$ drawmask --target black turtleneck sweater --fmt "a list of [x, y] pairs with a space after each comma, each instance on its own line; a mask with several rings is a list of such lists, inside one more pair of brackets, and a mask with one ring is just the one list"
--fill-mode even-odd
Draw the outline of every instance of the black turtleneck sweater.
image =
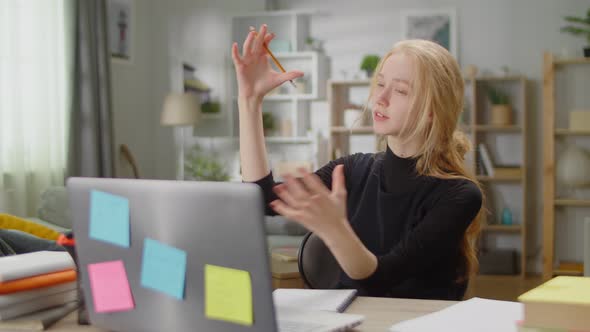
[[[482, 203], [482, 193], [472, 181], [458, 179], [447, 180], [417, 175], [415, 159], [397, 157], [389, 148], [384, 152], [373, 154], [355, 154], [332, 161], [315, 172], [327, 187], [331, 188], [332, 172], [336, 165], [343, 164], [347, 191], [347, 217], [353, 229], [362, 242], [378, 259], [378, 265], [374, 274], [363, 280], [355, 280], [342, 273], [339, 287], [358, 289], [360, 295], [368, 296], [437, 299], [459, 300], [465, 289], [465, 283], [457, 283], [457, 278], [465, 273], [465, 263], [459, 249], [466, 229], [480, 210]], [[268, 216], [277, 214], [267, 204], [278, 198], [271, 189], [276, 184], [271, 174], [255, 182], [262, 188], [267, 205], [266, 212]]]

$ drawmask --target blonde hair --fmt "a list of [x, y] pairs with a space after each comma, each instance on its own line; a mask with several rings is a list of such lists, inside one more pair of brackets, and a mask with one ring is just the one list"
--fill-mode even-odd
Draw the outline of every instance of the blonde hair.
[[[444, 47], [426, 40], [408, 40], [399, 42], [382, 58], [377, 67], [375, 73], [379, 73], [386, 59], [393, 54], [400, 53], [410, 57], [414, 61], [415, 79], [411, 82], [410, 103], [410, 113], [414, 116], [408, 116], [399, 136], [406, 141], [417, 139], [421, 143], [415, 156], [418, 174], [444, 179], [463, 179], [471, 181], [483, 192], [479, 183], [474, 176], [465, 166], [465, 155], [471, 148], [471, 143], [461, 131], [457, 129], [457, 121], [463, 109], [464, 83], [458, 63]], [[478, 271], [477, 242], [485, 214], [483, 207], [466, 230], [460, 248], [465, 264], [465, 272], [458, 280], [465, 280]], [[375, 74], [371, 83], [370, 98], [378, 81]]]

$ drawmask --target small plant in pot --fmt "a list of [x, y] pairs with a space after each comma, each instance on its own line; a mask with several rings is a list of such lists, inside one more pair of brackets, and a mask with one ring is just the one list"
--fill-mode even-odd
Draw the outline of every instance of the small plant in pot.
[[563, 19], [572, 24], [561, 28], [561, 31], [572, 34], [577, 36], [581, 36], [585, 38], [587, 43], [588, 43], [584, 49], [584, 57], [590, 57], [590, 9], [587, 10], [586, 17], [567, 16]]
[[371, 54], [369, 55], [365, 55], [361, 63], [360, 69], [365, 71], [367, 74], [367, 78], [371, 78], [381, 58], [377, 55]]
[[269, 112], [263, 112], [262, 116], [263, 118], [263, 125], [264, 135], [266, 136], [270, 136], [274, 130], [276, 126], [276, 123], [275, 118], [273, 114]]
[[206, 153], [197, 145], [190, 151], [184, 165], [186, 175], [188, 179], [198, 181], [229, 181], [230, 177], [222, 163], [216, 159], [214, 155]]
[[491, 105], [491, 124], [494, 125], [501, 126], [512, 125], [512, 111], [510, 103], [509, 96], [505, 93], [495, 88], [489, 87], [488, 90], [488, 95]]

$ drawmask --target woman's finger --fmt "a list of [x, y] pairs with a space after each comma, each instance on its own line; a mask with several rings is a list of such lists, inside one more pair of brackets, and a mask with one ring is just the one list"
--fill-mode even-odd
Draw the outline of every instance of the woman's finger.
[[265, 38], [264, 40], [264, 44], [268, 46], [273, 39], [274, 39], [276, 35], [273, 33], [268, 33]]
[[292, 70], [294, 71], [289, 71], [284, 73], [280, 73], [276, 76], [278, 81], [277, 85], [279, 85], [287, 81], [296, 79], [297, 78], [301, 77], [305, 74], [303, 72], [296, 70]]
[[310, 190], [312, 194], [319, 194], [328, 195], [331, 193], [330, 192], [319, 178], [317, 175], [310, 173], [304, 170], [300, 169], [299, 171], [303, 176], [303, 181], [306, 187]]
[[302, 201], [307, 198], [309, 194], [307, 190], [302, 184], [299, 180], [290, 175], [285, 175], [286, 183], [285, 181], [286, 187], [286, 188], [292, 196], [296, 199], [300, 201]]
[[288, 206], [283, 202], [280, 200], [275, 200], [270, 203], [271, 208], [279, 214], [287, 218], [288, 219], [297, 221], [301, 218], [301, 214], [298, 210]]
[[251, 51], [252, 46], [256, 33], [255, 31], [250, 31], [243, 45], [242, 56], [244, 57], [252, 53], [252, 49]]
[[267, 30], [267, 26], [268, 25], [264, 24], [260, 27], [260, 30], [256, 36], [253, 43], [252, 50], [251, 50], [253, 54], [257, 54], [261, 51], [263, 46], [262, 45], [266, 35]]
[[289, 206], [293, 208], [297, 208], [301, 205], [299, 201], [288, 191], [284, 184], [274, 186], [273, 190], [282, 201], [284, 202]]
[[242, 64], [242, 60], [239, 54], [238, 47], [237, 43], [235, 41], [232, 46], [232, 58], [235, 65], [237, 66]]
[[346, 196], [346, 186], [344, 172], [344, 166], [342, 165], [337, 165], [333, 171], [332, 176], [332, 192], [336, 193], [338, 195], [342, 196]]

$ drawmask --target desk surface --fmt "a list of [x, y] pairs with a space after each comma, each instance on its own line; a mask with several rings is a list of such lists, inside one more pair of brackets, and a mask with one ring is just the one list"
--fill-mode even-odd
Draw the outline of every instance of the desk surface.
[[[351, 313], [364, 315], [366, 317], [364, 322], [353, 331], [362, 332], [380, 332], [387, 331], [388, 328], [395, 323], [414, 318], [443, 309], [455, 303], [451, 301], [419, 300], [399, 299], [364, 297], [357, 297], [346, 312]], [[106, 332], [104, 330], [88, 326], [79, 326], [76, 322], [76, 313], [72, 313], [48, 330], [50, 331], [67, 332]]]

